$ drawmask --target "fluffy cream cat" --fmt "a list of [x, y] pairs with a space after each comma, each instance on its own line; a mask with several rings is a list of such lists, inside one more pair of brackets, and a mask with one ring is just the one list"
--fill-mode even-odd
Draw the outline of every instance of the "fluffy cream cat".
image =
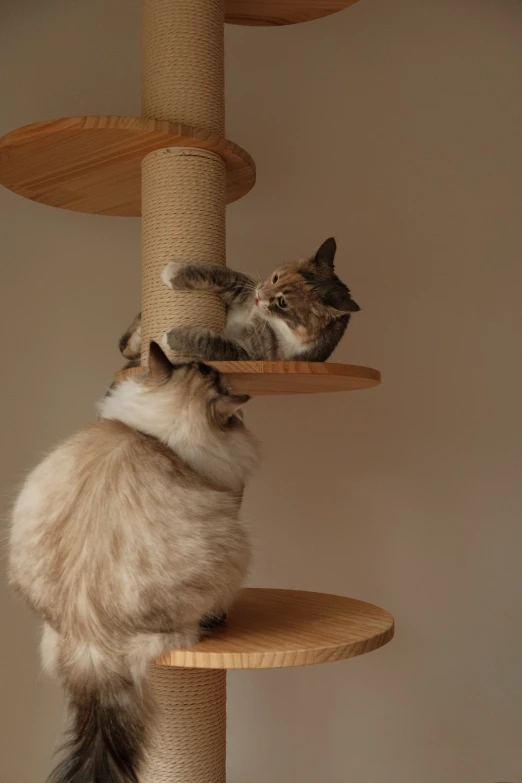
[[148, 373], [118, 382], [101, 403], [99, 420], [59, 445], [29, 476], [14, 507], [10, 547], [10, 582], [45, 622], [41, 649], [44, 667], [62, 681], [69, 698], [73, 721], [67, 755], [51, 776], [52, 783], [136, 783], [143, 748], [147, 699], [142, 685], [148, 664], [165, 650], [193, 645], [199, 639], [202, 620], [226, 612], [245, 576], [249, 561], [249, 540], [238, 516], [244, 483], [256, 463], [258, 447], [243, 424], [240, 408], [249, 397], [232, 393], [218, 372], [205, 364], [194, 362], [172, 365], [155, 342], [151, 344]]

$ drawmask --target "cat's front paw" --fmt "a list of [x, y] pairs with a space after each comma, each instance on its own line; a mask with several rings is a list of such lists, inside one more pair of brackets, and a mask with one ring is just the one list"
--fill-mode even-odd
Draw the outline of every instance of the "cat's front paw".
[[173, 290], [178, 290], [177, 280], [179, 277], [180, 271], [186, 266], [186, 262], [172, 261], [166, 265], [161, 274], [161, 278], [163, 283]]
[[174, 327], [164, 333], [161, 339], [161, 344], [163, 348], [167, 351], [172, 350], [177, 351], [183, 346], [183, 342], [181, 336], [179, 332], [179, 327]]
[[167, 355], [170, 359], [182, 357], [185, 361], [194, 360], [199, 358], [196, 354], [189, 340], [191, 327], [182, 326], [173, 328], [164, 333], [161, 339], [161, 344]]

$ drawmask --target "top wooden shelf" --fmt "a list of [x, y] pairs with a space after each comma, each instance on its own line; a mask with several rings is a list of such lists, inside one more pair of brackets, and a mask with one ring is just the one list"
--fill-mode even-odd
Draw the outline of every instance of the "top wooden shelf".
[[229, 616], [228, 622], [192, 648], [184, 650], [173, 650], [163, 655], [156, 663], [165, 666], [216, 669], [259, 669], [303, 666], [338, 661], [367, 653], [382, 647], [392, 639], [394, 634], [394, 621], [392, 615], [377, 606], [351, 598], [303, 591], [250, 588], [242, 591]]
[[47, 205], [80, 212], [118, 216], [141, 216], [141, 162], [148, 153], [167, 147], [192, 147], [214, 152], [222, 157], [226, 166], [227, 204], [247, 194], [255, 182], [255, 165], [251, 157], [235, 143], [206, 131], [177, 123], [140, 117], [110, 116], [81, 116], [39, 122], [13, 130], [0, 139], [0, 183], [22, 196]]
[[240, 25], [263, 26], [278, 26], [305, 22], [317, 19], [340, 11], [354, 4], [358, 0], [225, 0], [225, 18], [228, 23]]

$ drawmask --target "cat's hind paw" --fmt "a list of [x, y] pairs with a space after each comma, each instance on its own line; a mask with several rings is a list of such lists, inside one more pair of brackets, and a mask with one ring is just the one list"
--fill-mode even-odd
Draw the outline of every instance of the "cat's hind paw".
[[228, 617], [228, 613], [223, 613], [219, 614], [213, 614], [205, 615], [200, 621], [200, 628], [205, 631], [210, 631], [214, 630], [223, 625], [227, 622]]

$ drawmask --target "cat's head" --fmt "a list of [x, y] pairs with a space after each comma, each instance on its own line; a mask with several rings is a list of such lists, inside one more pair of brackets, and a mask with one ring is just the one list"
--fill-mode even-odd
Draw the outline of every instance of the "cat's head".
[[351, 297], [350, 290], [337, 276], [334, 269], [334, 261], [336, 250], [336, 242], [332, 237], [325, 241], [311, 258], [288, 263], [274, 271], [256, 290], [255, 304], [261, 316], [271, 322], [279, 320], [285, 323], [296, 336], [306, 337], [305, 332], [310, 332], [311, 340], [331, 321], [341, 319], [347, 322], [351, 314], [361, 309]]
[[143, 378], [143, 383], [151, 396], [155, 398], [157, 404], [162, 401], [166, 409], [182, 411], [187, 421], [193, 426], [198, 422], [206, 421], [210, 426], [225, 430], [244, 428], [242, 406], [250, 399], [249, 395], [234, 393], [220, 372], [208, 364], [200, 361], [187, 361], [171, 362], [157, 343], [151, 341], [149, 353], [148, 372]]
[[152, 436], [168, 446], [200, 473], [226, 487], [239, 489], [257, 464], [258, 449], [256, 440], [243, 423], [242, 406], [250, 399], [248, 395], [235, 393], [228, 385], [224, 377], [212, 367], [202, 362], [190, 361], [171, 363], [158, 344], [151, 342], [149, 351], [148, 372], [126, 378], [116, 383], [101, 402], [100, 413], [102, 418], [121, 421], [137, 431]]

